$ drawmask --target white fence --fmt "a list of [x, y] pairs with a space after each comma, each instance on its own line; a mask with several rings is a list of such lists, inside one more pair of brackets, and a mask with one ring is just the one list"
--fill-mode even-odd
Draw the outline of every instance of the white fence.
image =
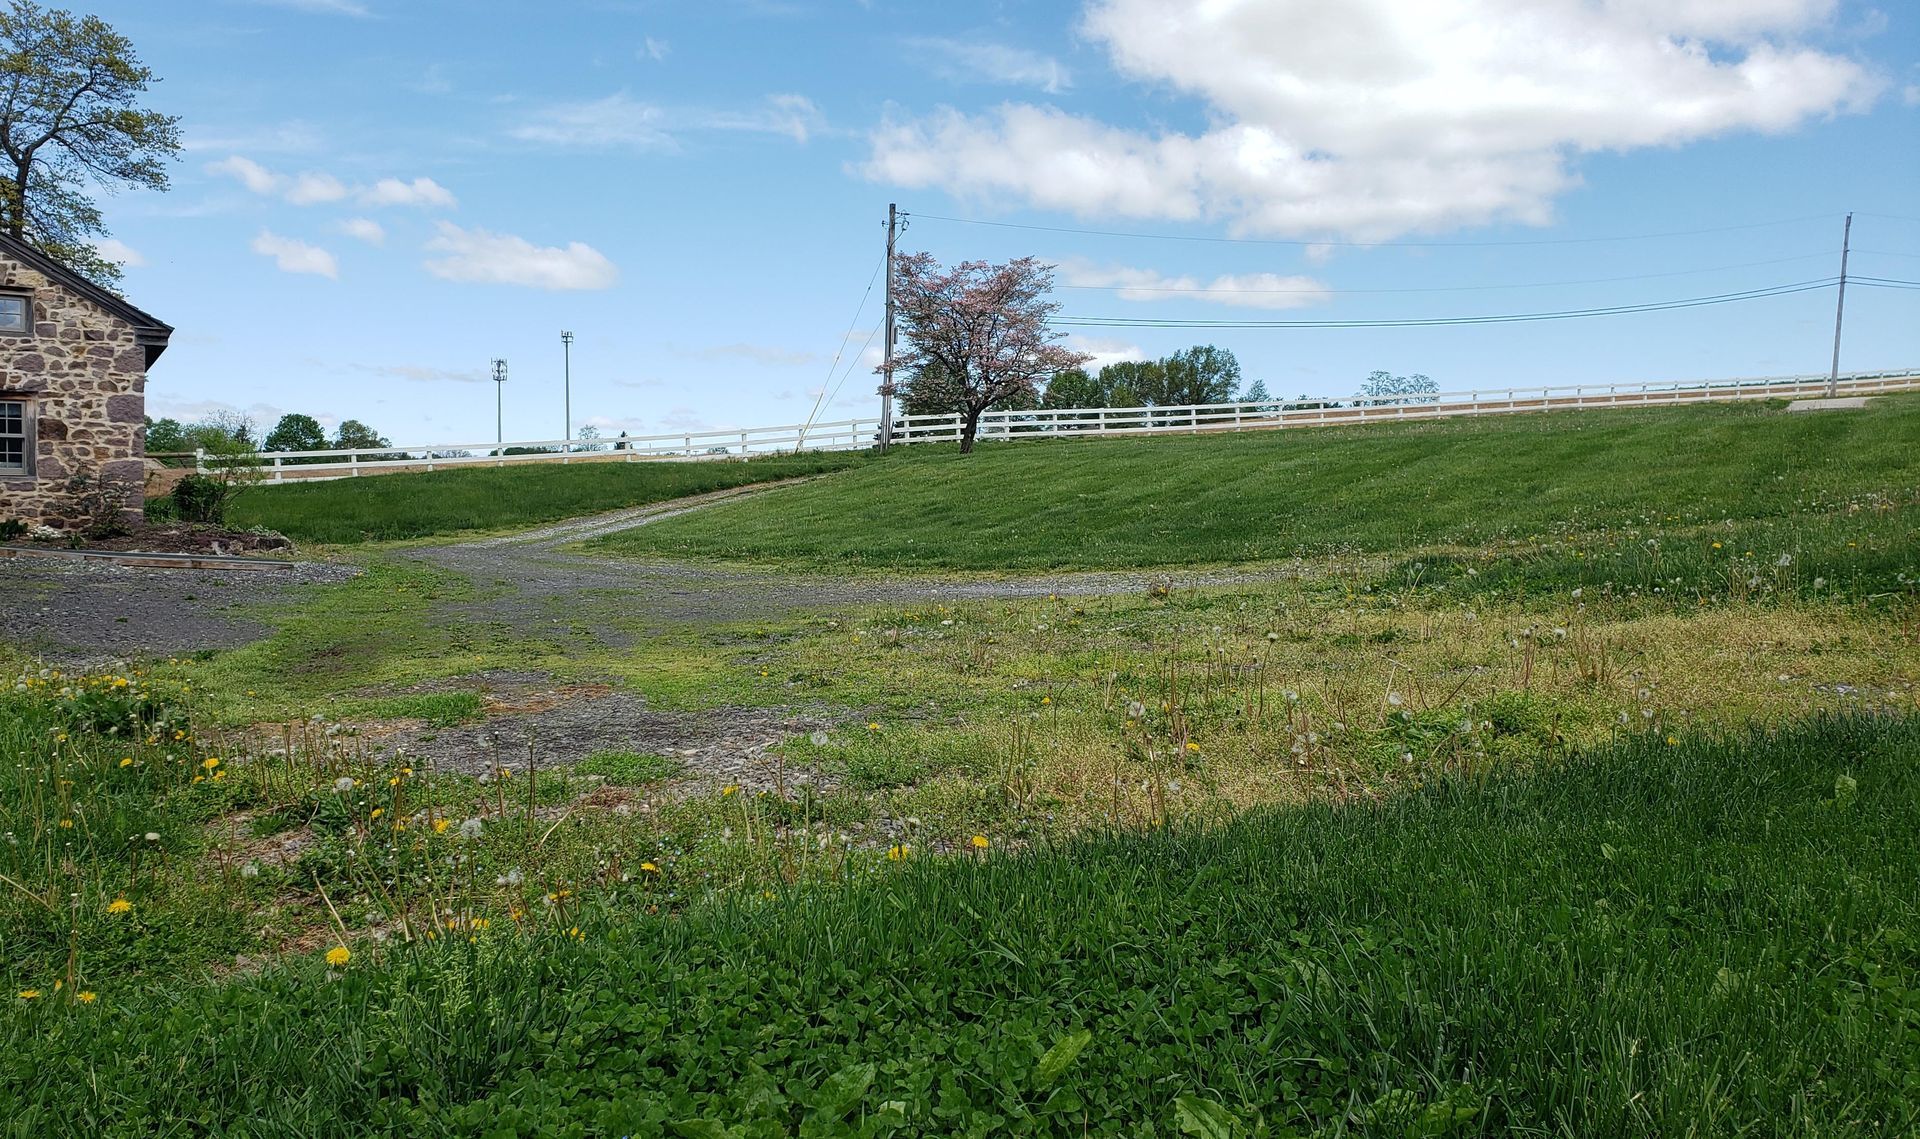
[[[1774, 398], [1806, 398], [1826, 395], [1829, 381], [1824, 374], [1704, 381], [1520, 387], [1399, 397], [1324, 397], [1199, 405], [985, 412], [980, 418], [977, 437], [986, 440], [1234, 431], [1566, 409], [1666, 405]], [[707, 460], [806, 450], [856, 450], [875, 445], [881, 422], [877, 417], [834, 422], [603, 439], [436, 444], [369, 449], [262, 453], [267, 482], [305, 481], [412, 470], [547, 463]], [[893, 441], [902, 445], [960, 440], [965, 424], [958, 415], [895, 416]], [[1920, 369], [1844, 373], [1836, 384], [1840, 395], [1851, 396], [1920, 389]]]

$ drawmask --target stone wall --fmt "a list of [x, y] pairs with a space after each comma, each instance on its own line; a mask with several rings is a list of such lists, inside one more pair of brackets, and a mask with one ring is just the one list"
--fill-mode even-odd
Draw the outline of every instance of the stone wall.
[[0, 476], [0, 520], [13, 519], [70, 530], [82, 527], [86, 521], [66, 488], [74, 474], [95, 475], [124, 490], [124, 514], [131, 522], [139, 519], [143, 505], [144, 465], [145, 354], [132, 325], [32, 267], [0, 255], [0, 285], [33, 291], [34, 335], [0, 334], [0, 399], [24, 398], [32, 403], [38, 443], [30, 478]]

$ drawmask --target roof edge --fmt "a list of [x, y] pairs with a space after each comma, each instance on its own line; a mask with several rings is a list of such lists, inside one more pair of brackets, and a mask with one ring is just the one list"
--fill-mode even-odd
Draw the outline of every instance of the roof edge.
[[0, 252], [19, 260], [62, 284], [96, 304], [126, 320], [136, 328], [140, 343], [148, 345], [149, 364], [165, 347], [173, 327], [27, 243], [0, 231]]

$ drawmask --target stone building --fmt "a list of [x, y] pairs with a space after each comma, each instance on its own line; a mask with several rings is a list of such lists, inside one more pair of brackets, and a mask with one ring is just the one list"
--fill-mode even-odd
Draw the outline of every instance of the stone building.
[[143, 505], [145, 373], [167, 346], [171, 327], [28, 246], [0, 232], [0, 522], [14, 520], [72, 530], [86, 523], [74, 483], [76, 476], [100, 480], [121, 494], [124, 514], [137, 519]]

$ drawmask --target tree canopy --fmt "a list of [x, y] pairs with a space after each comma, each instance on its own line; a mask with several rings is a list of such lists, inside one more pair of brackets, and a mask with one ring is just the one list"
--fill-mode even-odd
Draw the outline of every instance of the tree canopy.
[[317, 420], [310, 416], [298, 413], [291, 413], [282, 416], [264, 440], [263, 450], [273, 452], [289, 452], [323, 450], [327, 447], [326, 435]]
[[1052, 268], [1029, 256], [1000, 265], [974, 260], [945, 270], [928, 252], [895, 257], [894, 292], [906, 348], [895, 353], [895, 365], [910, 373], [909, 401], [939, 404], [962, 417], [961, 453], [972, 451], [980, 416], [988, 409], [1023, 402], [1030, 407], [1038, 400], [1040, 384], [1054, 374], [1083, 364], [1090, 358], [1059, 343], [1065, 336], [1048, 328], [1046, 321], [1060, 306], [1047, 300], [1052, 284]]
[[0, 12], [0, 228], [95, 280], [111, 285], [121, 277], [121, 266], [100, 254], [94, 242], [108, 233], [90, 189], [168, 189], [167, 163], [181, 148], [177, 117], [139, 107], [139, 99], [157, 78], [136, 56], [131, 41], [98, 17], [42, 8], [33, 0], [8, 0]]

